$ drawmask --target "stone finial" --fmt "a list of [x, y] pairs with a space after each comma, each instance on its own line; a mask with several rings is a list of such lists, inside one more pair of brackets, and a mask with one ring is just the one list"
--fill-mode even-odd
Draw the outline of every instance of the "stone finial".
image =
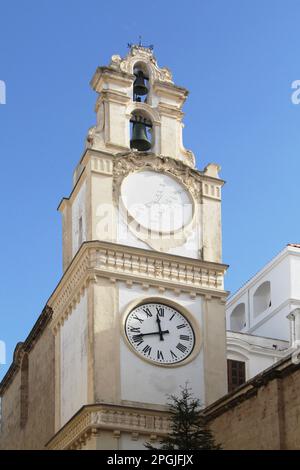
[[211, 177], [215, 178], [219, 178], [219, 173], [221, 170], [221, 169], [220, 165], [213, 163], [209, 163], [204, 169], [204, 174]]

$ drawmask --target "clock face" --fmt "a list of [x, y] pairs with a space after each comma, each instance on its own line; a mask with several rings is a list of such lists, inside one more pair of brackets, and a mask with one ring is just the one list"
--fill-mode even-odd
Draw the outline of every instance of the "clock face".
[[165, 304], [157, 303], [145, 303], [133, 309], [128, 315], [125, 321], [125, 333], [129, 342], [136, 352], [146, 359], [154, 363], [164, 365], [170, 365], [179, 363], [186, 359], [192, 353], [195, 343], [195, 338], [194, 331], [191, 325], [184, 315], [174, 308]]
[[179, 182], [172, 177], [166, 174], [149, 170], [129, 174], [123, 181], [121, 188], [121, 194], [123, 203], [130, 216], [141, 226], [152, 231], [163, 233], [170, 233], [178, 230], [190, 223], [193, 217], [193, 202], [189, 193]]

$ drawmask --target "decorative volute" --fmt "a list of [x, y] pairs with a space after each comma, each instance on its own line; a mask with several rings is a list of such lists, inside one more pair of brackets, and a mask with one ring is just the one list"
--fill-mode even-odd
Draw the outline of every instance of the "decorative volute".
[[[182, 107], [188, 94], [187, 90], [174, 84], [170, 70], [165, 67], [159, 67], [151, 49], [140, 45], [132, 45], [126, 58], [122, 58], [118, 55], [113, 55], [109, 67], [98, 67], [91, 81], [91, 86], [99, 95], [96, 104], [97, 124], [89, 130], [86, 143], [88, 148], [105, 151], [116, 154], [122, 151], [130, 150], [130, 130], [133, 117], [144, 120], [149, 126], [151, 137], [151, 148], [149, 152], [180, 160], [191, 167], [195, 167], [195, 159], [192, 152], [185, 149], [182, 142], [183, 116]], [[133, 84], [136, 79], [138, 71], [142, 71], [147, 80], [147, 86], [149, 90], [144, 101], [135, 97], [133, 91]]]

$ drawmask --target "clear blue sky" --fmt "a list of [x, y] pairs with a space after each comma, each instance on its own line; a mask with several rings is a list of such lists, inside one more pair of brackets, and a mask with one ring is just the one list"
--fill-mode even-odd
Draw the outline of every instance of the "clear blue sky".
[[[140, 33], [145, 43], [154, 43], [158, 63], [172, 68], [176, 83], [190, 89], [190, 95], [185, 107], [184, 145], [194, 151], [200, 170], [209, 162], [218, 162], [222, 167], [222, 176], [227, 182], [223, 192], [223, 259], [231, 266], [226, 278], [226, 289], [234, 291], [289, 242], [300, 242], [299, 195], [300, 107], [291, 103], [291, 82], [300, 78], [299, 55], [300, 33], [300, 2], [296, 0], [169, 0], [146, 2], [144, 11], [136, 7], [144, 2], [87, 0], [0, 0], [0, 79], [7, 83], [7, 105], [0, 105], [1, 207], [1, 229], [0, 338], [7, 343], [7, 360], [10, 364], [15, 343], [26, 337], [61, 275], [61, 221], [56, 209], [61, 197], [70, 194], [72, 172], [81, 155], [87, 129], [95, 123], [94, 106], [96, 96], [88, 85], [96, 66], [108, 64], [112, 54], [125, 55], [127, 42], [136, 42]], [[0, 366], [0, 377], [7, 368]]]

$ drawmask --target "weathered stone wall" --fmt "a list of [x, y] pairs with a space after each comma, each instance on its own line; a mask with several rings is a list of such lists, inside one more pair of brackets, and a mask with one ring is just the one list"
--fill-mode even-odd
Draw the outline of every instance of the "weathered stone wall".
[[[262, 450], [295, 449], [300, 449], [300, 368], [285, 360], [277, 364], [247, 383], [236, 392], [226, 396], [214, 404], [205, 411], [206, 416], [217, 441], [221, 444], [224, 449], [239, 449], [243, 450], [254, 449]], [[283, 368], [280, 364], [284, 364]]]
[[284, 405], [283, 413], [284, 417], [284, 427], [285, 431], [284, 435], [283, 448], [290, 449], [300, 449], [300, 368], [295, 373], [286, 377], [284, 381], [284, 387], [282, 393], [283, 393]]
[[2, 398], [2, 424], [0, 434], [0, 449], [43, 449], [47, 441], [53, 436], [54, 430], [54, 338], [51, 330], [48, 325], [29, 354], [28, 409], [28, 417], [24, 428], [20, 426], [21, 369], [17, 371], [8, 387], [4, 390]]

